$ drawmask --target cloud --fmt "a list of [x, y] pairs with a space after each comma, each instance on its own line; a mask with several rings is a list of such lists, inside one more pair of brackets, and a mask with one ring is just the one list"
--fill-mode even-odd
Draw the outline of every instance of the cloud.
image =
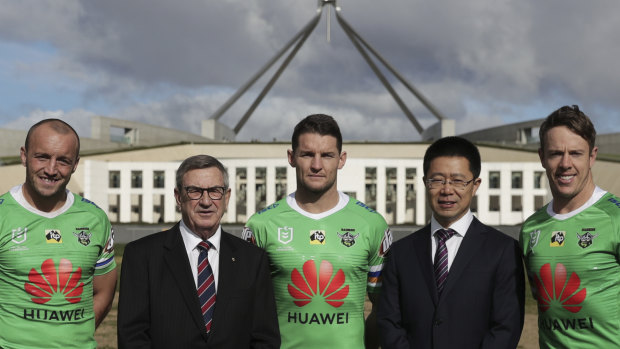
[[[64, 115], [90, 115], [99, 114], [193, 131], [297, 33], [316, 14], [317, 2], [296, 0], [251, 1], [234, 0], [218, 1], [109, 0], [104, 1], [0, 0], [0, 40], [45, 51], [45, 60], [21, 60], [14, 57], [2, 63], [15, 79], [33, 74], [49, 88], [44, 91], [77, 95], [63, 107], [33, 96], [21, 121], [60, 109]], [[501, 2], [486, 0], [428, 2], [419, 0], [338, 0], [343, 18], [446, 116], [457, 120], [457, 134], [488, 126], [543, 117], [563, 104], [580, 104], [598, 125], [611, 126], [611, 130], [620, 130], [616, 122], [620, 108], [616, 87], [620, 72], [613, 68], [620, 53], [620, 46], [614, 44], [620, 25], [614, 18], [618, 6], [614, 0], [587, 2], [568, 0]], [[295, 122], [311, 112], [331, 113], [344, 125], [343, 132], [354, 140], [416, 140], [418, 134], [338, 25], [331, 10], [331, 42], [326, 42], [326, 15], [238, 135], [240, 140], [288, 139]], [[220, 121], [233, 128], [281, 62], [277, 63]], [[434, 122], [434, 117], [386, 71], [382, 70], [424, 127]], [[3, 104], [2, 113], [10, 113], [9, 101]]]

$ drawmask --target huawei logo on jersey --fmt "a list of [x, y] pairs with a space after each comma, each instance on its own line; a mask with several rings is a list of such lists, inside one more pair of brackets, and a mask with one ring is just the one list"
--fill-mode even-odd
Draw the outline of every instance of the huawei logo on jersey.
[[539, 275], [534, 275], [534, 281], [537, 288], [538, 296], [537, 295], [539, 309], [543, 312], [547, 311], [553, 302], [558, 303], [565, 309], [573, 313], [579, 312], [583, 306], [579, 305], [586, 299], [586, 287], [579, 290], [580, 284], [580, 277], [573, 271], [567, 281], [567, 272], [565, 266], [560, 263], [556, 263], [555, 270], [552, 274], [551, 265], [548, 263], [543, 265], [540, 269]]
[[323, 260], [317, 273], [316, 265], [314, 260], [307, 260], [303, 266], [303, 275], [296, 268], [292, 271], [291, 276], [292, 284], [288, 284], [288, 293], [295, 299], [294, 302], [297, 306], [302, 307], [310, 303], [315, 296], [321, 296], [330, 305], [337, 308], [344, 304], [343, 298], [346, 298], [349, 292], [349, 285], [344, 285], [345, 281], [345, 275], [341, 268], [334, 275], [333, 270], [333, 266], [329, 261]]
[[82, 270], [79, 266], [74, 272], [71, 261], [63, 258], [60, 261], [57, 268], [52, 259], [47, 259], [42, 263], [40, 272], [32, 268], [29, 273], [28, 280], [25, 284], [25, 290], [32, 296], [31, 300], [37, 304], [44, 304], [51, 300], [55, 295], [59, 294], [63, 296], [68, 303], [78, 303], [81, 299], [84, 284], [80, 282]]

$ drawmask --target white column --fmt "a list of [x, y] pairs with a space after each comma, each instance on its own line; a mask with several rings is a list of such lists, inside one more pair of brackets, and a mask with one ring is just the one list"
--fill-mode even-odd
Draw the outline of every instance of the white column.
[[381, 215], [385, 217], [386, 213], [386, 169], [385, 165], [381, 165], [377, 164], [376, 170], [377, 172], [376, 195], [377, 201], [377, 205], [376, 209]]
[[164, 214], [164, 222], [176, 222], [176, 200], [174, 196], [174, 191], [176, 184], [176, 169], [179, 165], [176, 163], [172, 163], [170, 168], [165, 169], [165, 182], [164, 206], [163, 210]]
[[236, 223], [236, 217], [237, 211], [236, 213], [237, 191], [236, 176], [236, 172], [237, 166], [226, 166], [229, 174], [229, 188], [231, 188], [231, 195], [229, 201], [225, 218], [225, 222], [230, 223]]
[[266, 205], [270, 205], [274, 202], [276, 201], [275, 181], [276, 173], [275, 166], [271, 165], [266, 167]]
[[141, 211], [142, 215], [141, 220], [146, 223], [154, 223], [153, 218], [153, 169], [149, 166], [141, 166], [142, 168], [143, 179], [142, 184], [142, 206]]
[[120, 185], [121, 189], [119, 206], [119, 221], [122, 223], [129, 223], [131, 220], [131, 168], [123, 167], [120, 171]]
[[397, 168], [397, 176], [396, 199], [396, 215], [395, 224], [404, 224], [406, 215], [406, 167], [403, 165], [399, 165]]
[[423, 167], [419, 165], [416, 169], [416, 184], [415, 182], [416, 198], [415, 220], [414, 224], [419, 225], [423, 225], [427, 224], [425, 214], [426, 206], [426, 187], [423, 180]]
[[248, 220], [255, 212], [256, 210], [256, 168], [255, 164], [251, 164], [249, 163], [247, 167], [247, 172], [246, 203], [247, 211], [246, 215]]

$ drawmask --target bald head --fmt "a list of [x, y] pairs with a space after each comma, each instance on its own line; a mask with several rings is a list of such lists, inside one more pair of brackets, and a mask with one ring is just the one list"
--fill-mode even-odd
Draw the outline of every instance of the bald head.
[[59, 119], [55, 119], [45, 119], [36, 123], [29, 130], [25, 142], [24, 148], [27, 152], [31, 142], [31, 138], [35, 130], [44, 125], [48, 127], [52, 130], [60, 134], [66, 135], [71, 133], [75, 136], [76, 140], [77, 147], [76, 152], [76, 156], [79, 157], [80, 145], [80, 140], [78, 135], [76, 131], [67, 123]]

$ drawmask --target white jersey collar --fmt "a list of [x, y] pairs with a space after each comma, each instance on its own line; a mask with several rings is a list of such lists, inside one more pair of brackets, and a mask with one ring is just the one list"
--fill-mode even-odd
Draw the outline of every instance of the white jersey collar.
[[49, 212], [40, 211], [28, 203], [23, 194], [22, 188], [23, 184], [21, 184], [11, 188], [10, 193], [17, 203], [21, 205], [25, 209], [33, 213], [46, 218], [54, 218], [62, 214], [68, 210], [72, 206], [74, 202], [74, 197], [68, 189], [65, 189], [66, 193], [66, 199], [64, 205], [55, 211]]
[[339, 196], [339, 200], [335, 207], [329, 210], [317, 214], [308, 212], [302, 209], [297, 203], [295, 199], [295, 192], [288, 195], [286, 199], [289, 206], [294, 210], [300, 214], [307, 217], [312, 219], [317, 220], [321, 219], [333, 214], [342, 209], [348, 204], [350, 197], [342, 192], [338, 191]]

